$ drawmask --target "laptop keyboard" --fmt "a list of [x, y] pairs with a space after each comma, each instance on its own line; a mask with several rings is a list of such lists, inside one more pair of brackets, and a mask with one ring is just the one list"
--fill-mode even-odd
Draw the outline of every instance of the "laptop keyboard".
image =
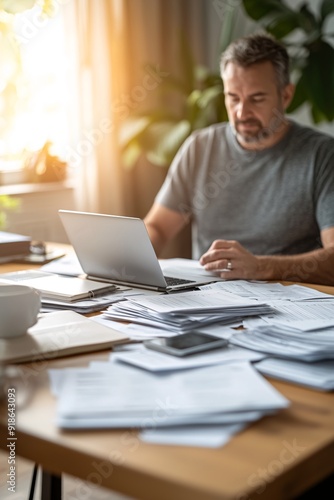
[[166, 276], [164, 276], [165, 280], [166, 280], [167, 286], [174, 286], [178, 285], [194, 283], [194, 281], [185, 279], [172, 277]]

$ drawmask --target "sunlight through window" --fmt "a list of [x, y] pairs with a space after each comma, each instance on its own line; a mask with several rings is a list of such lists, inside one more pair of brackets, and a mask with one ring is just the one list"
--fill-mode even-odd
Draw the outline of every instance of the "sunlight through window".
[[1, 162], [0, 169], [22, 168], [24, 157], [31, 152], [39, 150], [48, 142], [52, 143], [53, 154], [62, 155], [69, 141], [69, 122], [68, 111], [70, 102], [68, 77], [70, 70], [70, 62], [65, 35], [65, 25], [61, 8], [55, 0], [49, 16], [42, 15], [41, 7], [37, 6], [14, 16], [2, 12], [0, 19], [0, 47], [2, 62], [0, 68], [0, 154]]

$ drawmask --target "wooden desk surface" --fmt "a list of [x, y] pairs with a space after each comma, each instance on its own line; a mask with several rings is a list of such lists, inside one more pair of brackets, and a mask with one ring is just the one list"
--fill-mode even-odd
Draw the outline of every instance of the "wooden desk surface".
[[[56, 401], [50, 392], [47, 370], [51, 368], [70, 366], [86, 366], [93, 359], [107, 359], [109, 352], [103, 352], [17, 366], [17, 376], [9, 384], [16, 389], [17, 396], [16, 447], [17, 454], [43, 465], [45, 469], [57, 474], [66, 473], [93, 483], [90, 498], [94, 498], [94, 486], [101, 485], [136, 498], [152, 500], [236, 500], [257, 499], [284, 500], [294, 497], [334, 472], [334, 394], [315, 391], [290, 384], [271, 380], [272, 384], [291, 402], [290, 408], [252, 424], [236, 436], [225, 446], [217, 449], [151, 445], [141, 442], [135, 430], [60, 431], [54, 424]], [[0, 447], [7, 451], [7, 421], [6, 412], [2, 411], [0, 426]], [[334, 287], [316, 287], [324, 291], [334, 293]], [[7, 266], [0, 266], [0, 273], [9, 270]]]
[[[11, 272], [30, 269], [38, 269], [41, 264], [27, 263], [7, 262], [9, 263], [0, 263], [0, 274], [3, 273]], [[57, 250], [64, 252], [66, 254], [73, 254], [74, 252], [72, 245], [64, 244], [60, 243], [46, 242], [46, 247], [48, 251]]]

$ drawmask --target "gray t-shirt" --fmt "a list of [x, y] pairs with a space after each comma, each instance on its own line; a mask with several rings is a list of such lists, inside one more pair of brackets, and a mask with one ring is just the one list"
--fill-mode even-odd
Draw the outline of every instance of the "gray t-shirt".
[[193, 258], [199, 258], [210, 246], [215, 239], [237, 240], [251, 252], [257, 255], [299, 254], [321, 247], [320, 230], [334, 226], [334, 138], [291, 121], [291, 125], [284, 138], [272, 147], [259, 151], [247, 151], [238, 144], [229, 123], [216, 124], [193, 133], [182, 146], [173, 161], [164, 183], [156, 197], [156, 202], [168, 208], [191, 216]]

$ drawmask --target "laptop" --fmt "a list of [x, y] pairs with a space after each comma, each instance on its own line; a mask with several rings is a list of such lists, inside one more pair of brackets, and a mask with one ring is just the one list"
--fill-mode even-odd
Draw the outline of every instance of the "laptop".
[[208, 277], [174, 276], [164, 276], [150, 239], [144, 221], [139, 218], [74, 211], [66, 210], [59, 210], [58, 212], [68, 238], [75, 251], [83, 270], [89, 279], [100, 280], [122, 285], [159, 291], [168, 293], [188, 289], [193, 289], [201, 285], [207, 284], [219, 280], [208, 273]]

